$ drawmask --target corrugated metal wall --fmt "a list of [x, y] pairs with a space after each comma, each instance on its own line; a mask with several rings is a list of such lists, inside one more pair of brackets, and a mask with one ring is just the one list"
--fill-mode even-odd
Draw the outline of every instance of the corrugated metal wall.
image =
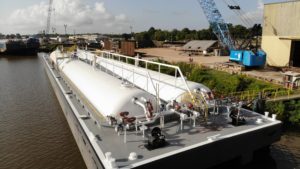
[[282, 67], [289, 66], [290, 62], [291, 48], [292, 41], [288, 38], [281, 38], [284, 37], [300, 37], [300, 1], [296, 1], [292, 2], [286, 2], [280, 3], [266, 4], [264, 8], [264, 17], [263, 30], [262, 45], [263, 50], [267, 53], [267, 64], [271, 66]]

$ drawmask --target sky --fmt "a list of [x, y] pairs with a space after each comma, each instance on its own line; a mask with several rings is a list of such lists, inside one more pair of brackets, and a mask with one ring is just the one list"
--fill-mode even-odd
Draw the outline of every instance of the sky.
[[[147, 30], [151, 27], [167, 30], [187, 28], [199, 30], [208, 27], [208, 23], [197, 0], [108, 0], [53, 0], [53, 9], [51, 17], [51, 32], [64, 33], [64, 25], [67, 24], [67, 33], [130, 33], [132, 28], [132, 32], [139, 32]], [[40, 32], [46, 28], [49, 0], [0, 0], [0, 33], [5, 34], [17, 33], [26, 34], [35, 34]], [[263, 4], [284, 1], [286, 0], [233, 0], [238, 3], [245, 12], [239, 16], [228, 8], [225, 2], [230, 2], [231, 0], [215, 0], [216, 3], [226, 22], [236, 24], [242, 24], [240, 17], [248, 18], [256, 23], [261, 23], [263, 16]]]

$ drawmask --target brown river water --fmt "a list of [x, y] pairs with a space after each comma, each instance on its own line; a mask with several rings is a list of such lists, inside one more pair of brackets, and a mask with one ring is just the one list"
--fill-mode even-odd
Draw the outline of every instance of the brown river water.
[[[37, 57], [24, 57], [0, 56], [0, 169], [86, 169], [85, 165], [75, 141], [69, 128], [60, 106], [53, 91], [50, 83], [44, 71], [41, 58]], [[258, 157], [247, 166], [239, 167], [235, 167], [231, 165], [227, 168], [234, 168], [257, 169], [261, 168], [268, 169], [300, 169], [300, 131], [288, 131], [283, 134], [281, 141], [271, 146], [270, 155], [266, 155]]]

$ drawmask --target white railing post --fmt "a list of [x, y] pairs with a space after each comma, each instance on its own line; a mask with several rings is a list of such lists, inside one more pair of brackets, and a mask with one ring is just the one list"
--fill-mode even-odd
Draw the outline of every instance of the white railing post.
[[113, 63], [113, 76], [115, 77], [116, 76], [115, 69], [115, 65], [113, 61], [112, 65]]
[[157, 97], [158, 95], [157, 90], [155, 86], [151, 77], [150, 73], [147, 71], [148, 78], [149, 78], [153, 88], [156, 94]]
[[191, 92], [190, 88], [189, 88], [187, 83], [179, 67], [178, 66], [178, 71], [181, 77], [181, 78], [183, 81], [192, 99], [194, 100], [194, 98]]
[[160, 63], [158, 68], [159, 72], [159, 82], [161, 79], [160, 80], [161, 76], [160, 75], [161, 71], [161, 67]]
[[134, 74], [135, 72], [133, 68], [133, 81], [132, 82], [135, 87], [134, 80]]
[[122, 82], [124, 82], [124, 67], [122, 63]]
[[175, 69], [175, 87], [174, 85], [175, 89], [177, 85], [177, 69]]

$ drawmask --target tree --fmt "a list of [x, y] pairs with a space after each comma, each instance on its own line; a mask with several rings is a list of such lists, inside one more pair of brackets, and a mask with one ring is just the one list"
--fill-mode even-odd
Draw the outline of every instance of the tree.
[[247, 38], [248, 34], [249, 36], [250, 31], [245, 27], [241, 25], [236, 25], [234, 26], [231, 24], [228, 25], [229, 29], [229, 30], [233, 39], [243, 39]]
[[191, 31], [187, 28], [183, 28], [182, 31], [182, 33], [186, 34], [190, 34]]
[[125, 33], [121, 35], [123, 39], [124, 38], [126, 40], [130, 39], [132, 35], [131, 34], [127, 34]]
[[22, 38], [20, 34], [18, 33], [17, 32], [16, 37], [17, 39], [21, 39]]
[[4, 39], [5, 37], [5, 35], [1, 33], [0, 34], [0, 39]]
[[[188, 28], [184, 28], [181, 30], [174, 29], [171, 31], [156, 29], [154, 27], [150, 27], [148, 31], [137, 33], [135, 34], [136, 38], [140, 38], [139, 39], [138, 41], [142, 44], [152, 45], [154, 44], [149, 42], [152, 40], [163, 41], [167, 40], [172, 41], [179, 41], [200, 40], [218, 40], [211, 27], [207, 29], [198, 30], [191, 30]], [[246, 39], [247, 38], [250, 31], [251, 30], [241, 25], [236, 25], [228, 24], [228, 26], [234, 40]]]
[[142, 33], [137, 33], [135, 36], [136, 41], [137, 39], [138, 45], [140, 48], [153, 47], [154, 45], [150, 36], [148, 32], [140, 32]]
[[173, 29], [171, 32], [171, 39], [169, 40], [173, 41], [177, 41], [178, 39], [177, 40], [177, 35], [179, 31], [177, 29]]
[[149, 36], [152, 38], [153, 38], [156, 31], [154, 27], [150, 27], [150, 29], [148, 31]]
[[156, 30], [154, 36], [154, 38], [152, 39], [159, 41], [165, 41], [167, 39], [166, 32], [163, 31], [159, 29], [160, 30]]
[[211, 27], [208, 29], [203, 29], [197, 32], [198, 38], [200, 40], [217, 40], [217, 38], [213, 32]]

